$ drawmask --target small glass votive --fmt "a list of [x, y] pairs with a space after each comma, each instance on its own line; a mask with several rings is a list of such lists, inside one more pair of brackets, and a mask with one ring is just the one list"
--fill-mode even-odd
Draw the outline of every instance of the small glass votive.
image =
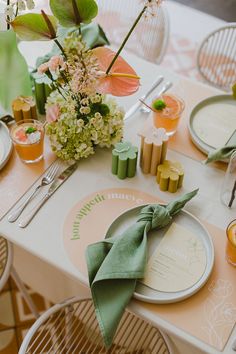
[[16, 122], [11, 128], [10, 132], [11, 138], [13, 142], [18, 155], [23, 162], [28, 163], [34, 163], [39, 161], [43, 158], [44, 138], [44, 124], [37, 120], [30, 119], [24, 120]]
[[226, 259], [231, 265], [236, 266], [236, 219], [229, 224], [226, 230], [227, 237], [226, 254]]
[[231, 155], [227, 170], [225, 175], [221, 191], [221, 200], [223, 204], [230, 208], [236, 207], [236, 149]]
[[[157, 98], [152, 102], [151, 107], [153, 114], [153, 123], [156, 128], [164, 128], [168, 136], [174, 135], [177, 129], [180, 119], [185, 107], [183, 100], [176, 96], [172, 94], [163, 94], [162, 96]], [[164, 102], [164, 107], [163, 105]]]

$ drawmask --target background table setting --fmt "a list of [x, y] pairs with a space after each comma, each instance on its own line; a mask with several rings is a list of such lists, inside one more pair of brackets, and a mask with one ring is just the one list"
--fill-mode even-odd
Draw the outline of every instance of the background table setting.
[[[192, 353], [233, 353], [232, 345], [236, 336], [236, 301], [235, 268], [225, 260], [225, 250], [227, 243], [226, 228], [235, 217], [235, 199], [228, 208], [221, 200], [221, 192], [228, 162], [233, 150], [227, 151], [228, 160], [221, 161], [225, 156], [221, 152], [206, 165], [207, 155], [226, 145], [235, 146], [235, 99], [231, 93], [226, 95], [220, 90], [182, 76], [124, 50], [121, 55], [132, 67], [131, 79], [136, 80], [136, 72], [141, 78], [139, 90], [115, 99], [125, 112], [134, 112], [128, 117], [124, 114], [124, 133], [114, 144], [104, 143], [97, 147], [94, 155], [84, 158], [62, 160], [64, 151], [56, 148], [49, 131], [45, 137], [43, 159], [36, 163], [28, 164], [21, 161], [12, 144], [6, 125], [0, 121], [0, 197], [0, 234], [21, 248], [91, 289], [97, 313], [101, 310], [100, 327], [104, 326], [103, 320], [111, 321], [103, 333], [106, 345], [110, 345], [122, 312], [126, 306], [132, 311], [156, 325], [172, 336], [177, 348], [179, 339], [191, 345]], [[144, 109], [146, 104], [150, 107], [160, 91], [166, 84], [170, 86], [166, 93], [181, 98], [185, 106], [175, 133], [171, 136], [153, 126], [153, 112]], [[132, 241], [141, 232], [145, 237], [139, 241], [142, 245], [148, 234], [143, 253], [147, 253], [146, 274], [143, 268], [139, 271], [120, 268], [117, 285], [111, 275], [119, 269], [119, 262], [130, 265], [129, 256], [136, 251], [137, 245], [132, 249]], [[135, 228], [130, 234], [131, 244], [127, 244], [110, 263], [106, 259], [122, 235]], [[143, 226], [142, 232], [135, 229], [142, 222], [150, 223], [150, 213], [160, 219], [169, 206], [174, 216], [167, 222], [164, 217], [163, 223]], [[107, 262], [107, 266], [103, 270], [104, 289], [94, 284], [101, 268]], [[150, 152], [150, 143], [153, 156], [155, 144], [160, 161], [153, 166], [150, 161], [154, 159]], [[131, 280], [131, 291], [125, 299], [127, 288], [122, 282], [126, 276]], [[220, 110], [218, 106], [209, 113], [212, 103], [222, 104], [216, 97], [228, 103]], [[29, 198], [29, 204], [14, 218], [14, 212]], [[111, 315], [111, 307], [121, 299], [120, 307]], [[144, 97], [156, 81], [160, 82], [148, 97]], [[117, 299], [111, 306], [114, 292], [112, 286], [117, 286]], [[41, 183], [37, 194], [31, 201], [30, 196]], [[116, 107], [117, 121], [123, 111]], [[212, 114], [217, 115], [217, 123], [212, 123]], [[188, 259], [189, 270], [182, 258]], [[52, 94], [48, 108], [55, 98]], [[44, 295], [43, 284], [39, 285], [40, 289]], [[120, 86], [111, 85], [111, 91]], [[106, 284], [112, 279], [111, 288]], [[105, 251], [100, 262], [103, 246]], [[105, 100], [97, 103], [108, 104]], [[225, 115], [221, 121], [221, 111]], [[100, 296], [107, 299], [98, 300]], [[172, 257], [173, 263], [167, 260]]]

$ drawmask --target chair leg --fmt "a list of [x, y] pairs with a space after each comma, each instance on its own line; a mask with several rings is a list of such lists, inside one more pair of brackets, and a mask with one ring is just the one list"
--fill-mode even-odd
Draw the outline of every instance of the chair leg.
[[12, 265], [11, 271], [11, 275], [21, 293], [23, 297], [36, 319], [40, 316], [37, 310], [35, 305], [32, 300], [18, 274], [13, 266]]

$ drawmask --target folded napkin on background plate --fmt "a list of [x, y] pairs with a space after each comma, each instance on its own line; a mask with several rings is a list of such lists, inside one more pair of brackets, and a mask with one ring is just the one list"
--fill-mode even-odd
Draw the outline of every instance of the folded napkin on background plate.
[[217, 150], [209, 154], [207, 160], [205, 162], [206, 164], [211, 162], [216, 161], [222, 160], [230, 158], [233, 151], [236, 151], [236, 145], [232, 145], [230, 146], [224, 146], [224, 147]]
[[132, 225], [118, 237], [111, 237], [100, 242], [88, 246], [86, 253], [87, 265], [92, 296], [99, 325], [106, 347], [110, 347], [121, 317], [135, 290], [137, 279], [143, 278], [147, 261], [147, 234], [149, 230], [161, 228], [167, 225], [172, 221], [172, 217], [180, 211], [190, 199], [191, 199], [197, 194], [198, 190], [194, 190], [169, 203], [166, 207], [158, 204], [149, 205], [141, 209], [141, 211], [136, 222]]

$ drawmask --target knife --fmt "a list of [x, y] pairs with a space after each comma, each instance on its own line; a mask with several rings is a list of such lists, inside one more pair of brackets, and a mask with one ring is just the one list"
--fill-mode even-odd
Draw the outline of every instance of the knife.
[[76, 162], [64, 170], [54, 181], [48, 190], [48, 191], [39, 202], [30, 212], [25, 218], [19, 221], [19, 226], [22, 228], [26, 227], [30, 222], [39, 210], [44, 204], [58, 188], [62, 185], [77, 168], [78, 164], [78, 162]]
[[144, 101], [156, 88], [164, 79], [164, 77], [163, 76], [159, 76], [156, 81], [155, 81], [151, 87], [147, 92], [147, 93], [140, 98], [126, 113], [124, 119], [125, 120], [129, 119], [142, 105], [142, 102], [140, 100]]

